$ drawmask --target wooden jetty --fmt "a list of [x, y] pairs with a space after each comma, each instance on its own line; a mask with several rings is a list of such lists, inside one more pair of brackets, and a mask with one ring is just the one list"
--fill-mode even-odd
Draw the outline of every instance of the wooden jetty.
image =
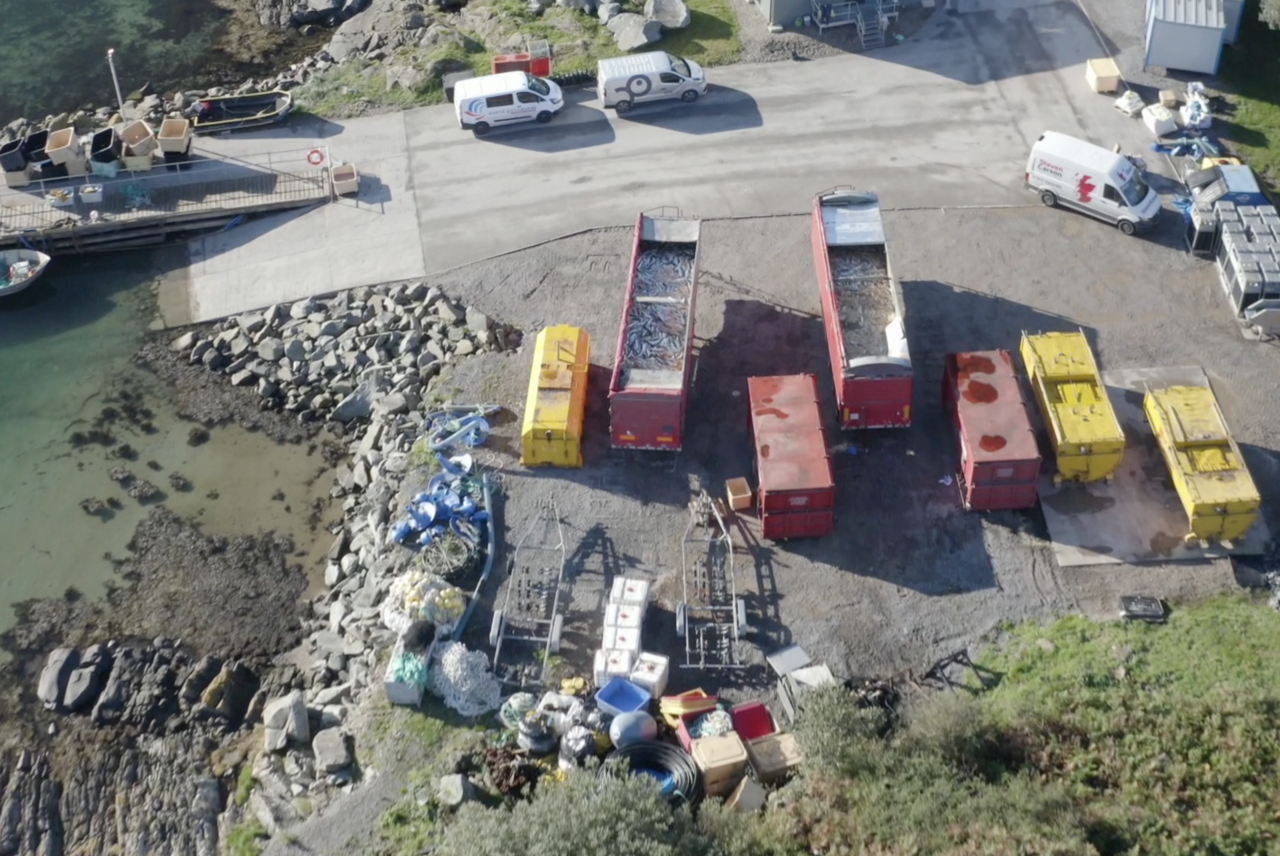
[[51, 254], [135, 248], [222, 228], [242, 217], [322, 204], [333, 198], [328, 151], [314, 149], [309, 162], [305, 152], [288, 158], [278, 154], [248, 160], [198, 157], [171, 171], [162, 165], [148, 172], [122, 172], [112, 179], [90, 176], [34, 183], [22, 188], [0, 188], [0, 249], [19, 247], [35, 248]]

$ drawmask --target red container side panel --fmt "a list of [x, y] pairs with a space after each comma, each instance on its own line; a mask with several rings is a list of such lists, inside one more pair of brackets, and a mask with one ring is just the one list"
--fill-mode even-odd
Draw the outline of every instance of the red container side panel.
[[682, 446], [685, 398], [682, 390], [672, 394], [623, 391], [610, 396], [611, 444], [616, 448], [630, 448], [646, 450], [678, 450]]
[[966, 509], [976, 511], [1013, 510], [1034, 507], [1038, 500], [1038, 481], [1021, 483], [981, 485], [973, 485], [961, 479], [961, 489]]
[[896, 377], [881, 379], [857, 378], [843, 378], [838, 387], [841, 425], [841, 429], [909, 427], [911, 420], [911, 403], [913, 392], [913, 377]]
[[1036, 486], [1041, 466], [1041, 456], [1011, 355], [1006, 350], [949, 354], [945, 361], [944, 402], [951, 412], [958, 431], [961, 461], [961, 481], [967, 506], [981, 510], [1030, 507], [1037, 501]]
[[762, 534], [764, 538], [776, 541], [804, 538], [822, 537], [830, 534], [834, 529], [834, 510], [808, 512], [782, 512], [761, 514]]

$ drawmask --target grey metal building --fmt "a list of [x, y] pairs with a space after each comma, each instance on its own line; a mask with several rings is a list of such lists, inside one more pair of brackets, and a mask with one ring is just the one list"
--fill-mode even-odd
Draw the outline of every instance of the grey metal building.
[[1227, 29], [1224, 0], [1148, 0], [1147, 10], [1145, 67], [1157, 67], [1212, 75], [1216, 74]]

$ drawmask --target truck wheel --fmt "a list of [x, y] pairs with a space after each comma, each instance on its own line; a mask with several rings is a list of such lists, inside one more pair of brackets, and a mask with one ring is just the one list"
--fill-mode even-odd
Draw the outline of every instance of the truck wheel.
[[628, 113], [634, 104], [629, 100], [620, 100], [614, 106], [616, 114], [621, 115]]
[[490, 128], [489, 124], [484, 122], [479, 122], [472, 126], [473, 134], [477, 137], [481, 137], [485, 135], [489, 132]]
[[1136, 231], [1136, 226], [1132, 221], [1126, 220], [1120, 220], [1117, 225], [1122, 234], [1129, 236], [1134, 235]]
[[1045, 190], [1040, 192], [1040, 201], [1047, 207], [1055, 207], [1057, 203], [1057, 196], [1051, 191]]
[[553, 114], [548, 111], [542, 111], [536, 115], [536, 122], [543, 124], [549, 123], [553, 119]]
[[681, 99], [687, 103], [693, 103], [698, 99], [699, 93], [695, 90], [690, 89], [681, 94]]

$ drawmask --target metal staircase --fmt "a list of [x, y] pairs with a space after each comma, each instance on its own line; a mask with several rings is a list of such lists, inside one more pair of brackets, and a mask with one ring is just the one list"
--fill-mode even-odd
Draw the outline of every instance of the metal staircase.
[[868, 10], [868, 14], [861, 15], [858, 24], [858, 29], [862, 46], [864, 50], [881, 47], [885, 44], [878, 1], [876, 7]]

